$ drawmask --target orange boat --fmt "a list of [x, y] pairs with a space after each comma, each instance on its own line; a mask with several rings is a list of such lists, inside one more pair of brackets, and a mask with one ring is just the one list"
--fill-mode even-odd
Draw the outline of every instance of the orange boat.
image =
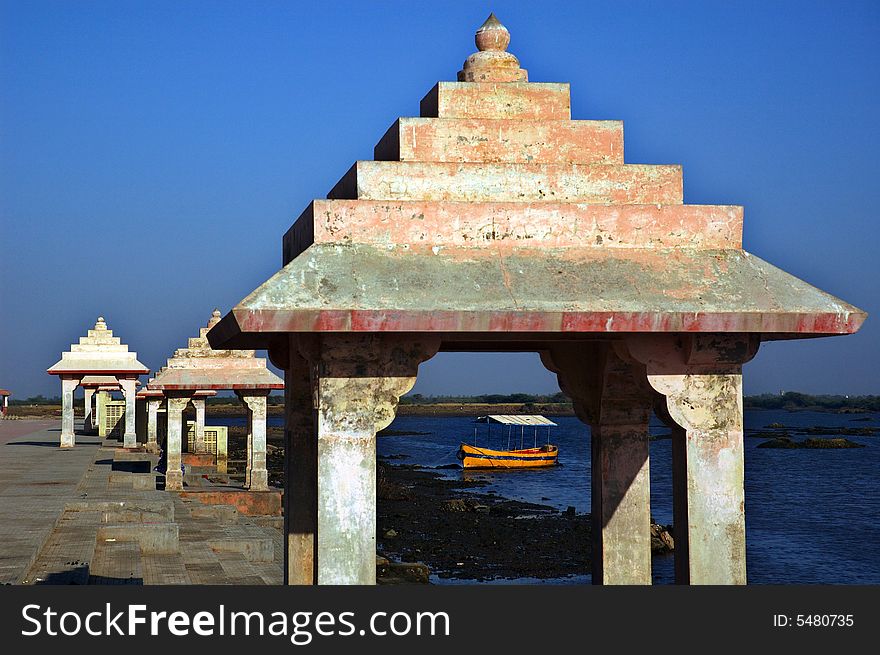
[[[486, 447], [479, 447], [475, 428], [474, 445], [461, 443], [458, 455], [464, 469], [486, 469], [493, 468], [516, 469], [550, 467], [558, 464], [558, 447], [549, 443], [550, 439], [550, 427], [557, 424], [540, 415], [490, 415], [478, 418], [476, 422], [484, 422], [488, 425], [487, 443]], [[507, 449], [493, 449], [488, 447], [488, 443], [492, 438], [492, 424], [501, 424], [500, 437], [496, 435], [495, 439], [502, 442], [506, 439]], [[524, 448], [525, 432], [527, 427], [533, 428], [534, 446], [530, 448]], [[541, 446], [537, 445], [538, 427], [547, 427], [547, 443]], [[517, 449], [517, 436], [519, 443]]]
[[477, 447], [462, 443], [458, 454], [464, 468], [503, 468], [508, 469], [515, 468], [533, 468], [555, 466], [558, 462], [558, 447], [554, 445], [546, 445], [535, 448], [500, 451]]

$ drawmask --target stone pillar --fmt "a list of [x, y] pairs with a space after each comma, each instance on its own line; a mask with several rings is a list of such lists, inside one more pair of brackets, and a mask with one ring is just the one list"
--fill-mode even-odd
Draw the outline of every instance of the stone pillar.
[[683, 340], [645, 336], [629, 338], [626, 346], [632, 355], [646, 364], [647, 378], [652, 387], [665, 397], [668, 416], [679, 428], [673, 431], [673, 482], [675, 521], [685, 525], [675, 527], [676, 550], [683, 550], [676, 560], [676, 582], [695, 584], [746, 584], [744, 496], [742, 386], [741, 365], [755, 354], [759, 342], [748, 335], [691, 335]]
[[285, 370], [285, 479], [284, 512], [286, 545], [285, 552], [284, 583], [291, 585], [309, 585], [317, 583], [317, 529], [318, 517], [317, 414], [314, 406], [309, 362], [300, 354], [298, 337], [290, 335]]
[[579, 417], [591, 426], [591, 466], [592, 584], [651, 584], [649, 439], [648, 424], [651, 409], [652, 395], [645, 379], [644, 366], [622, 359], [609, 344], [585, 343], [554, 346], [541, 356], [546, 366], [557, 373], [561, 388], [573, 399]]
[[60, 445], [62, 448], [73, 447], [75, 443], [74, 420], [74, 392], [79, 383], [79, 377], [62, 376], [62, 427], [60, 439]]
[[84, 387], [84, 432], [89, 433], [93, 430], [93, 410], [92, 405], [95, 392], [95, 388], [91, 387]]
[[247, 463], [249, 475], [246, 473], [246, 486], [252, 491], [268, 491], [268, 474], [266, 466], [266, 421], [267, 411], [266, 404], [268, 391], [262, 392], [256, 390], [252, 392], [236, 392], [248, 408], [248, 448]]
[[167, 462], [165, 491], [183, 491], [183, 474], [181, 469], [182, 461], [182, 420], [183, 412], [190, 400], [189, 396], [168, 396], [167, 404], [166, 458]]
[[194, 453], [205, 454], [207, 451], [205, 440], [205, 397], [194, 397], [192, 401], [195, 412], [194, 435]]
[[104, 437], [104, 427], [106, 404], [109, 398], [109, 393], [105, 391], [98, 391], [96, 394], [95, 418], [97, 427], [96, 429], [99, 436]]
[[246, 438], [245, 469], [245, 480], [244, 484], [245, 488], [250, 488], [251, 482], [251, 474], [253, 462], [252, 460], [253, 448], [253, 420], [252, 411], [249, 406], [245, 403], [246, 409], [246, 429], [247, 433]]
[[125, 423], [123, 438], [123, 448], [137, 448], [136, 419], [136, 384], [137, 380], [134, 378], [121, 378], [119, 381], [126, 404], [124, 417]]
[[392, 422], [399, 397], [414, 386], [418, 364], [437, 352], [439, 341], [431, 339], [419, 342], [394, 335], [325, 335], [307, 347], [314, 387], [314, 402], [317, 408], [317, 522], [316, 577], [318, 584], [375, 584], [376, 526], [376, 467], [375, 434]]
[[159, 448], [158, 439], [158, 409], [162, 400], [161, 398], [149, 397], [147, 400], [147, 435], [146, 450], [153, 453], [158, 452]]
[[216, 469], [217, 473], [224, 474], [228, 473], [228, 433], [226, 428], [219, 428], [217, 433], [216, 452]]

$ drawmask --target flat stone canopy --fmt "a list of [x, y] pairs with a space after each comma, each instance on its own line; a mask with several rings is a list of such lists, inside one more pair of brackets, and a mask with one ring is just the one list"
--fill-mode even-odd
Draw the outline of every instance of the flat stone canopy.
[[87, 336], [80, 338], [78, 344], [73, 344], [68, 352], [62, 353], [62, 358], [46, 371], [51, 375], [88, 376], [99, 375], [113, 377], [111, 383], [118, 383], [114, 376], [137, 376], [150, 373], [150, 369], [137, 360], [137, 353], [129, 351], [127, 345], [121, 343], [120, 338], [113, 336], [113, 332], [107, 326], [103, 317], [99, 317], [94, 328], [89, 330]]
[[189, 338], [187, 348], [177, 349], [167, 363], [147, 385], [147, 390], [174, 391], [195, 391], [225, 389], [236, 390], [261, 390], [284, 389], [283, 380], [266, 368], [266, 359], [256, 358], [253, 350], [213, 350], [207, 340], [206, 333], [220, 318], [220, 312], [216, 310], [206, 327], [200, 328], [200, 336]]
[[440, 82], [421, 103], [421, 117], [398, 119], [375, 147], [376, 161], [358, 161], [323, 200], [314, 200], [283, 238], [284, 267], [232, 309], [208, 335], [213, 347], [267, 347], [271, 333], [369, 332], [510, 333], [575, 335], [645, 332], [722, 332], [759, 334], [762, 340], [844, 334], [857, 331], [867, 314], [742, 250], [742, 206], [683, 205], [682, 167], [626, 164], [623, 159], [623, 123], [618, 121], [571, 120], [569, 85], [530, 83], [514, 58], [501, 69], [491, 57], [484, 67], [472, 61], [466, 78], [486, 81]]

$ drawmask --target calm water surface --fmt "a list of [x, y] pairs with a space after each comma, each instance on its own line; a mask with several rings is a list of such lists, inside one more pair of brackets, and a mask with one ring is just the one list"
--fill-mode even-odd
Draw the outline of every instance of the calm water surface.
[[[880, 584], [880, 436], [848, 436], [853, 441], [865, 444], [867, 448], [834, 450], [784, 450], [756, 448], [764, 439], [747, 436], [745, 442], [745, 477], [748, 580], [750, 584], [817, 583], [854, 584]], [[559, 417], [551, 438], [560, 448], [560, 467], [530, 471], [485, 471], [439, 470], [445, 476], [484, 480], [489, 484], [479, 491], [494, 491], [506, 497], [585, 512], [590, 510], [590, 430], [573, 417]], [[428, 433], [423, 435], [379, 437], [378, 456], [404, 456], [398, 462], [435, 467], [458, 462], [454, 455], [460, 440], [473, 441], [475, 425], [469, 417], [397, 417], [390, 429]], [[833, 414], [808, 412], [746, 411], [745, 429], [760, 429], [773, 422], [790, 427], [880, 427], [880, 414]], [[672, 523], [671, 441], [658, 439], [650, 444], [652, 517], [661, 524]], [[673, 582], [672, 556], [653, 558], [655, 584]], [[491, 447], [506, 447], [506, 440], [494, 426]], [[650, 425], [652, 434], [669, 433], [655, 418]], [[486, 444], [485, 424], [477, 431], [481, 446]], [[270, 419], [270, 424], [280, 425], [280, 419]], [[567, 582], [585, 582], [580, 576]], [[539, 443], [547, 438], [539, 432]]]

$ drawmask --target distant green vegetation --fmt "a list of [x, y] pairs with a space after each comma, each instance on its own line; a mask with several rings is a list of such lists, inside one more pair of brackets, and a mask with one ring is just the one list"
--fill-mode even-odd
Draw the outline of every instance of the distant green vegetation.
[[61, 405], [61, 400], [60, 396], [50, 397], [48, 398], [41, 395], [36, 396], [24, 399], [18, 399], [11, 397], [8, 402], [10, 406], [37, 405], [43, 406], [44, 405]]
[[523, 404], [570, 403], [570, 399], [561, 392], [550, 395], [538, 395], [521, 393], [505, 394], [491, 394], [472, 396], [425, 396], [421, 394], [413, 394], [400, 397], [400, 404], [411, 405], [442, 404]]
[[880, 411], [880, 396], [873, 395], [865, 396], [817, 395], [809, 395], [796, 392], [787, 392], [780, 394], [766, 394], [755, 396], [745, 396], [744, 401], [744, 407], [752, 409], [778, 409], [789, 410], [806, 409], [824, 411]]
[[[880, 395], [853, 396], [833, 395], [810, 395], [797, 392], [786, 392], [781, 394], [766, 394], [744, 397], [744, 408], [751, 409], [807, 410], [824, 411], [880, 411]], [[468, 404], [568, 404], [570, 399], [561, 392], [546, 395], [518, 393], [506, 394], [488, 394], [472, 396], [427, 396], [420, 394], [412, 394], [404, 396], [400, 399], [400, 405]], [[36, 405], [61, 405], [61, 397], [46, 397], [39, 395], [23, 399], [10, 398], [9, 404], [13, 406]], [[205, 399], [209, 405], [237, 403], [238, 399], [231, 395], [225, 395]], [[268, 405], [281, 405], [285, 402], [283, 394], [273, 394], [268, 397]]]

